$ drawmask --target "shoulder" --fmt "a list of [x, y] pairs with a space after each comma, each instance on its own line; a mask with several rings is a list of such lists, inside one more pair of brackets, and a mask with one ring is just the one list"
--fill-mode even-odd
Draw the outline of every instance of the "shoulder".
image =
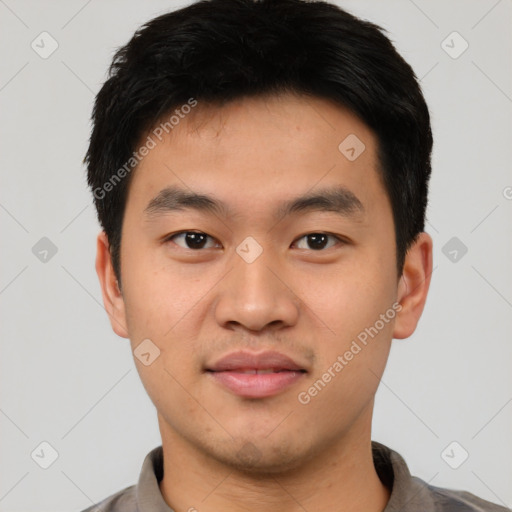
[[460, 490], [455, 490], [432, 486], [424, 483], [429, 490], [432, 498], [435, 504], [435, 510], [441, 512], [510, 512], [510, 509], [485, 500], [469, 492]]
[[380, 479], [391, 491], [390, 498], [384, 512], [446, 512], [512, 512], [510, 509], [485, 500], [467, 491], [450, 489], [431, 485], [418, 477], [412, 476], [404, 459], [399, 453], [380, 443], [372, 441], [372, 448], [375, 467]]
[[132, 485], [114, 494], [80, 512], [138, 512], [138, 509], [136, 495], [136, 486]]

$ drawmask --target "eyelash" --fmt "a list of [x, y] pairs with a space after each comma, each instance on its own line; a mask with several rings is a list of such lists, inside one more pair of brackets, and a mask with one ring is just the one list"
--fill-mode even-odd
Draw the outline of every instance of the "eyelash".
[[[311, 232], [303, 235], [299, 237], [293, 242], [294, 244], [298, 241], [309, 236], [314, 235], [323, 235], [337, 240], [339, 244], [347, 244], [348, 242], [342, 238], [336, 235], [330, 233], [322, 232]], [[171, 242], [175, 238], [182, 235], [191, 234], [189, 233], [204, 235], [213, 240], [215, 239], [204, 232], [198, 231], [187, 230], [179, 232], [170, 235], [164, 239], [164, 243]], [[205, 248], [194, 249], [187, 247], [182, 247], [177, 244], [181, 249], [199, 252]], [[314, 250], [316, 249], [310, 249], [311, 251], [316, 252], [324, 252], [329, 249], [336, 245], [330, 247]], [[212, 247], [207, 247], [208, 250]]]

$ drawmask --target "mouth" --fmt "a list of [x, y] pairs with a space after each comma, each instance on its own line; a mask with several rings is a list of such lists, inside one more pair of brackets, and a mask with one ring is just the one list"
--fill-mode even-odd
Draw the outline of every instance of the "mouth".
[[265, 352], [257, 354], [248, 352], [236, 352], [227, 355], [205, 370], [206, 374], [218, 384], [236, 395], [246, 398], [263, 398], [273, 396], [285, 390], [303, 378], [308, 373], [306, 369], [286, 355], [275, 352]]

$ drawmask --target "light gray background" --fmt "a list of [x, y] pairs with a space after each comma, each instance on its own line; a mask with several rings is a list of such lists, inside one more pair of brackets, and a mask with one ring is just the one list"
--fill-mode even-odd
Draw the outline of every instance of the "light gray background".
[[[89, 120], [94, 96], [103, 82], [115, 48], [127, 42], [135, 29], [151, 17], [186, 4], [182, 2], [0, 0], [0, 59], [1, 159], [0, 217], [2, 245], [0, 280], [1, 334], [1, 450], [0, 511], [77, 511], [135, 482], [145, 454], [160, 443], [156, 413], [139, 380], [128, 343], [111, 332], [94, 268], [95, 238], [99, 230], [82, 163], [90, 131]], [[495, 502], [512, 507], [512, 273], [510, 263], [512, 259], [512, 69], [511, 1], [342, 0], [338, 4], [383, 26], [420, 78], [431, 112], [435, 140], [428, 229], [435, 241], [434, 271], [429, 299], [417, 332], [408, 340], [396, 340], [377, 395], [373, 438], [399, 451], [406, 458], [412, 473], [437, 486], [465, 489]], [[470, 454], [458, 469], [450, 468], [440, 454], [454, 440]], [[49, 32], [60, 47], [45, 60], [30, 47], [43, 30]], [[44, 441], [48, 441], [60, 456], [46, 471], [30, 455]], [[470, 45], [456, 60], [446, 53], [441, 43], [456, 30]], [[31, 250], [42, 237], [49, 237], [59, 251], [44, 264]], [[469, 252], [453, 263], [441, 249], [454, 236], [467, 246]], [[451, 53], [461, 50], [461, 39], [448, 38]], [[457, 446], [452, 458], [462, 456]]]

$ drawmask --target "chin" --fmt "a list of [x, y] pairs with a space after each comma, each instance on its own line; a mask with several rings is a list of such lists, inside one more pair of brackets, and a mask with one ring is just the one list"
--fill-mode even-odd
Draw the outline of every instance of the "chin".
[[236, 451], [231, 450], [233, 445], [228, 447], [231, 448], [229, 454], [224, 451], [222, 453], [212, 454], [217, 460], [239, 472], [246, 473], [252, 476], [261, 476], [282, 474], [292, 471], [300, 466], [309, 458], [307, 454], [303, 452], [304, 447], [289, 444], [276, 446], [267, 443], [265, 447], [262, 442], [253, 442], [249, 440], [245, 440], [234, 444], [241, 447]]

